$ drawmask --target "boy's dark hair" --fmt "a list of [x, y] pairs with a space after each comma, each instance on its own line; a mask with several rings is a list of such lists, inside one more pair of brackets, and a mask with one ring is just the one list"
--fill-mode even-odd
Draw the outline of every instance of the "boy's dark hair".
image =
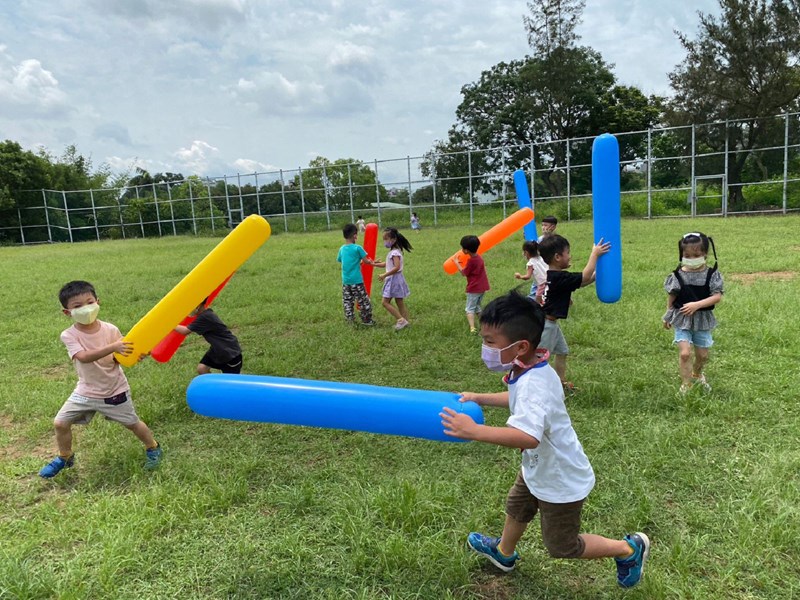
[[538, 243], [535, 241], [525, 241], [522, 247], [523, 251], [530, 255], [532, 257], [538, 256], [539, 253], [538, 248]]
[[494, 299], [482, 310], [479, 323], [498, 328], [512, 342], [528, 340], [535, 349], [539, 345], [545, 322], [545, 313], [541, 306], [533, 300], [521, 294], [516, 290], [512, 290], [507, 294]]
[[716, 264], [717, 259], [715, 246], [712, 238], [701, 232], [685, 233], [678, 242], [679, 256], [679, 265], [683, 257], [683, 251], [686, 246], [700, 244], [703, 252], [707, 255], [710, 247], [712, 248]]
[[462, 237], [460, 241], [460, 245], [463, 249], [473, 253], [476, 253], [480, 245], [480, 241], [478, 237], [474, 235], [467, 235]]
[[542, 223], [546, 223], [556, 225], [558, 224], [558, 219], [554, 216], [549, 216], [545, 217], [542, 219]]
[[344, 239], [350, 239], [353, 235], [358, 233], [358, 229], [357, 226], [351, 223], [349, 223], [344, 226], [342, 230]]
[[59, 292], [59, 299], [62, 307], [67, 308], [70, 299], [76, 296], [88, 293], [91, 293], [97, 300], [97, 295], [93, 285], [86, 281], [80, 280], [75, 280], [64, 285]]
[[550, 264], [554, 258], [556, 254], [560, 254], [570, 247], [570, 245], [567, 239], [557, 234], [552, 234], [545, 237], [538, 245], [538, 250], [539, 254], [546, 263]]
[[405, 252], [409, 252], [414, 248], [411, 244], [396, 228], [392, 227], [388, 227], [384, 229], [384, 233], [389, 233], [391, 237], [397, 240], [397, 245]]

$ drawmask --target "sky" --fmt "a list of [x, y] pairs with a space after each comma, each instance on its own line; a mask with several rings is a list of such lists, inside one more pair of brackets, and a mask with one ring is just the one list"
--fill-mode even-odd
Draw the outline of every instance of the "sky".
[[[217, 176], [296, 169], [317, 156], [371, 161], [420, 156], [446, 135], [461, 99], [460, 88], [499, 62], [520, 59], [530, 52], [522, 17], [528, 12], [526, 1], [496, 0], [394, 0], [58, 0], [15, 0], [0, 3], [0, 138], [18, 142], [27, 149], [45, 148], [56, 157], [72, 144], [97, 167], [105, 163], [116, 173], [142, 168], [149, 171]], [[719, 14], [717, 0], [586, 0], [579, 42], [600, 52], [623, 85], [635, 85], [648, 94], [670, 94], [668, 74], [685, 56], [674, 30], [696, 37], [699, 12]]]

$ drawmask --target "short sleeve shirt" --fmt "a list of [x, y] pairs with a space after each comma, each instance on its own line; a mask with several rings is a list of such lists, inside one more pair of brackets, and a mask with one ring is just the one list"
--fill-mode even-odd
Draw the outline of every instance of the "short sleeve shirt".
[[[675, 308], [668, 310], [663, 319], [677, 329], [702, 330], [712, 330], [718, 325], [713, 311], [698, 311], [691, 315], [683, 315]], [[687, 285], [704, 285], [708, 272], [708, 268], [698, 271], [681, 271], [681, 277]], [[724, 282], [721, 274], [717, 269], [711, 276], [709, 283], [710, 295], [723, 293]], [[677, 296], [681, 288], [681, 284], [673, 272], [665, 280], [664, 288], [667, 293]]]
[[88, 333], [78, 330], [74, 325], [62, 332], [60, 338], [67, 348], [68, 354], [75, 366], [78, 377], [75, 393], [92, 398], [109, 398], [130, 389], [128, 382], [121, 367], [114, 358], [113, 353], [89, 363], [83, 363], [73, 357], [81, 351], [94, 351], [120, 340], [122, 336], [118, 328], [110, 323], [98, 320], [100, 326], [99, 330], [93, 333]]
[[207, 309], [197, 315], [194, 321], [187, 326], [189, 330], [202, 336], [210, 345], [212, 354], [221, 363], [227, 362], [241, 355], [241, 349], [238, 340], [230, 330], [211, 309]]
[[466, 293], [484, 293], [490, 289], [488, 278], [485, 267], [485, 263], [480, 255], [475, 254], [470, 257], [466, 265], [463, 269], [463, 273], [467, 279]]
[[542, 285], [546, 282], [548, 269], [547, 264], [539, 255], [528, 260], [526, 267], [533, 269], [533, 282], [538, 286]]
[[360, 267], [362, 259], [367, 256], [366, 252], [359, 244], [344, 244], [339, 250], [337, 261], [342, 264], [342, 281], [343, 285], [355, 285], [364, 282]]
[[583, 277], [582, 273], [577, 273], [562, 271], [548, 270], [545, 290], [543, 294], [543, 309], [548, 316], [552, 316], [561, 319], [567, 318], [571, 293], [581, 287]]
[[546, 363], [542, 363], [513, 379], [509, 378], [509, 407], [511, 412], [506, 425], [520, 430], [535, 438], [539, 443], [536, 448], [522, 450], [522, 474], [528, 488], [537, 499], [553, 503], [566, 503], [578, 501], [587, 497], [595, 482], [594, 472], [573, 427], [565, 405], [563, 387], [557, 373]]

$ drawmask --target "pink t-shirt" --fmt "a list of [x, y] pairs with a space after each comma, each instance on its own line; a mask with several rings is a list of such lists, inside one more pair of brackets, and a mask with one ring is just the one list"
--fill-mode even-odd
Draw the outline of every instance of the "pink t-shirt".
[[74, 393], [93, 398], [108, 398], [129, 390], [129, 385], [121, 367], [114, 359], [113, 353], [90, 363], [83, 363], [73, 357], [80, 351], [93, 351], [106, 346], [122, 338], [121, 333], [117, 327], [112, 324], [98, 320], [101, 329], [94, 333], [87, 333], [78, 330], [74, 325], [62, 332], [60, 337], [67, 349], [69, 357], [73, 360], [79, 379]]

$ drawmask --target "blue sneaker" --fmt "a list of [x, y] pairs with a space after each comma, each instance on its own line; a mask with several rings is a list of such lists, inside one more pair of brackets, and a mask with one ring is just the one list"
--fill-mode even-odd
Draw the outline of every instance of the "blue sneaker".
[[45, 466], [39, 471], [39, 476], [43, 478], [52, 478], [58, 474], [63, 468], [71, 468], [74, 464], [75, 459], [74, 454], [65, 460], [61, 456], [57, 456], [55, 459]]
[[516, 551], [509, 557], [502, 555], [498, 549], [500, 538], [491, 538], [478, 533], [473, 532], [469, 534], [467, 542], [469, 547], [477, 553], [483, 555], [487, 558], [497, 567], [505, 572], [510, 572], [515, 568], [519, 555]]
[[159, 465], [162, 459], [163, 451], [159, 444], [156, 448], [146, 450], [146, 461], [144, 467], [145, 470], [152, 470], [156, 469]]
[[635, 552], [627, 559], [616, 559], [617, 567], [617, 580], [619, 585], [624, 588], [630, 588], [635, 586], [640, 582], [643, 577], [645, 564], [649, 556], [650, 546], [649, 538], [644, 533], [638, 532], [631, 535], [626, 535], [625, 540]]

